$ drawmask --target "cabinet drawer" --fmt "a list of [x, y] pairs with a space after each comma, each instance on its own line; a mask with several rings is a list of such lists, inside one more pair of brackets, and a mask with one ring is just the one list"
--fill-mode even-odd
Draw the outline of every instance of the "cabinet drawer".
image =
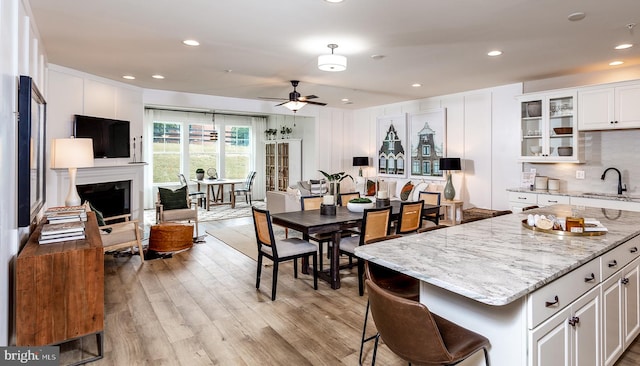
[[640, 236], [636, 236], [601, 256], [601, 270], [602, 276], [601, 281], [603, 281], [622, 268], [640, 255]]
[[529, 295], [527, 303], [528, 311], [528, 323], [529, 329], [532, 329], [542, 322], [570, 304], [580, 296], [599, 284], [600, 274], [600, 263], [599, 259], [595, 259], [559, 278]]
[[537, 204], [542, 207], [543, 206], [547, 206], [557, 204], [569, 204], [570, 202], [570, 197], [568, 196], [564, 196], [544, 194], [539, 194], [537, 198]]
[[512, 202], [522, 203], [534, 205], [537, 203], [537, 194], [533, 193], [511, 192], [509, 192], [509, 201]]

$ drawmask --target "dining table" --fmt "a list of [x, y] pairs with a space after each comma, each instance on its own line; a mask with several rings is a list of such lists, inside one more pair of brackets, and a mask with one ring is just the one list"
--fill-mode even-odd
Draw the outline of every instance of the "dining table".
[[[353, 212], [347, 209], [347, 207], [337, 206], [335, 215], [324, 215], [320, 214], [320, 209], [313, 210], [295, 211], [284, 212], [271, 214], [272, 223], [279, 226], [301, 232], [304, 240], [309, 240], [309, 236], [315, 234], [331, 234], [332, 240], [330, 266], [327, 271], [323, 270], [318, 270], [318, 277], [326, 281], [330, 284], [332, 289], [336, 289], [340, 288], [340, 240], [344, 231], [360, 226], [364, 216], [364, 212]], [[391, 201], [390, 205], [392, 209], [392, 220], [399, 219], [401, 203], [400, 201]], [[434, 213], [439, 213], [440, 205], [424, 204], [423, 214]], [[308, 258], [303, 258], [303, 264], [302, 269], [303, 273], [309, 273]]]
[[[206, 201], [205, 206], [207, 211], [209, 211], [212, 204], [214, 205], [219, 204], [230, 204], [231, 208], [235, 208], [235, 196], [234, 192], [236, 184], [241, 184], [245, 183], [246, 179], [210, 179], [194, 179], [193, 181], [197, 183], [197, 188], [199, 191], [202, 184], [206, 187]], [[230, 185], [230, 202], [224, 202], [224, 185]], [[217, 186], [217, 194], [215, 190]]]

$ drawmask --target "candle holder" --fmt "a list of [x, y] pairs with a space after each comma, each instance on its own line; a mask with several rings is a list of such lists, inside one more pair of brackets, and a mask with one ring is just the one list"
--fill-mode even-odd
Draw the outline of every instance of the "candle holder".
[[320, 214], [322, 215], [335, 216], [336, 214], [336, 205], [329, 205], [321, 204], [320, 207]]

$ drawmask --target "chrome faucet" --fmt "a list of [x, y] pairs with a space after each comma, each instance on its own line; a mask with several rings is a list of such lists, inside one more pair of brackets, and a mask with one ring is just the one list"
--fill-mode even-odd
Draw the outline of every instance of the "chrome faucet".
[[601, 177], [602, 180], [605, 180], [605, 176], [606, 174], [609, 170], [613, 170], [617, 172], [618, 174], [618, 195], [621, 195], [623, 191], [627, 191], [626, 184], [625, 184], [623, 188], [622, 182], [622, 178], [621, 173], [618, 169], [613, 167], [608, 167], [603, 173]]

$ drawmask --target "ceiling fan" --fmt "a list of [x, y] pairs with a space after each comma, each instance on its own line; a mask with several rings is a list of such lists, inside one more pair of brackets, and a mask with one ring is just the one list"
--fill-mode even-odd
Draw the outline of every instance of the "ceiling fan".
[[284, 98], [275, 98], [261, 97], [261, 99], [277, 100], [281, 100], [282, 102], [275, 106], [284, 106], [293, 111], [294, 113], [305, 105], [310, 104], [322, 106], [326, 106], [326, 103], [311, 101], [309, 100], [312, 99], [319, 98], [315, 95], [301, 96], [299, 92], [297, 92], [296, 88], [300, 82], [297, 80], [290, 80], [291, 84], [293, 87], [293, 91], [289, 93], [289, 99], [282, 101]]

